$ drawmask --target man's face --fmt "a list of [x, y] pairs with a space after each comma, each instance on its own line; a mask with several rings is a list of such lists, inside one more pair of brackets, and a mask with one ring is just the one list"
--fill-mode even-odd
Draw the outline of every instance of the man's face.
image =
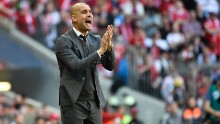
[[76, 24], [76, 28], [77, 27], [79, 31], [83, 33], [91, 30], [92, 28], [93, 17], [92, 12], [90, 8], [87, 4], [81, 3], [83, 4], [81, 4], [78, 6], [76, 14], [75, 15], [74, 14], [75, 18], [73, 18], [73, 20]]

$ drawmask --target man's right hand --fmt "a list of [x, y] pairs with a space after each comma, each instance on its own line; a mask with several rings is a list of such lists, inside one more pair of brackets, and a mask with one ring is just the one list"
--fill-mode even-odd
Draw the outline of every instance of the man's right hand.
[[108, 32], [106, 32], [103, 36], [101, 40], [101, 45], [99, 50], [97, 51], [99, 54], [100, 55], [104, 54], [108, 47], [108, 43], [107, 38]]

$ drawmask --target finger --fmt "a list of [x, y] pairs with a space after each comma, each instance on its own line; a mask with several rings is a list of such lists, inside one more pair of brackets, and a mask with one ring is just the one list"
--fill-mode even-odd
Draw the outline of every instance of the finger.
[[107, 37], [105, 36], [109, 33], [107, 32], [105, 32], [104, 37]]
[[108, 34], [110, 29], [109, 28], [108, 26], [107, 29], [105, 33], [106, 34]]
[[113, 28], [113, 26], [111, 25], [108, 26], [108, 31], [111, 32], [112, 32]]
[[103, 40], [103, 42], [107, 43], [108, 35], [108, 33], [106, 32], [103, 37], [104, 42]]
[[112, 37], [112, 34], [110, 30], [108, 33], [108, 39], [109, 43]]
[[107, 31], [103, 36], [102, 39], [105, 40], [106, 40], [107, 35]]
[[110, 31], [111, 28], [109, 24], [107, 27], [107, 32]]
[[109, 32], [109, 38], [111, 39], [113, 35], [113, 31], [112, 28]]
[[107, 32], [111, 33], [109, 32], [111, 32], [111, 27], [109, 25]]
[[113, 30], [113, 25], [110, 25], [111, 30]]
[[112, 34], [113, 30], [113, 26], [111, 24], [109, 27], [109, 30]]
[[110, 25], [109, 27], [112, 32], [113, 29], [113, 25]]
[[113, 29], [110, 29], [110, 33], [112, 36], [113, 32]]

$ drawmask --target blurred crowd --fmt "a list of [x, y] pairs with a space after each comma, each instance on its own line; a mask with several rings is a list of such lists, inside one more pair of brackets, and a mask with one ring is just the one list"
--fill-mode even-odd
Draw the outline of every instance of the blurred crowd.
[[60, 117], [58, 113], [52, 112], [49, 110], [47, 105], [43, 105], [40, 107], [35, 106], [32, 104], [27, 102], [26, 98], [24, 95], [18, 94], [8, 95], [11, 94], [7, 92], [4, 92], [0, 93], [0, 124], [60, 124]]
[[133, 96], [127, 94], [123, 94], [121, 97], [117, 96], [112, 96], [108, 99], [106, 107], [103, 109], [102, 116], [102, 123], [105, 124], [144, 124], [138, 116], [139, 114], [137, 106], [139, 106], [136, 104], [138, 104], [136, 100]]
[[[164, 124], [168, 124], [167, 118], [169, 117], [167, 113], [171, 113], [179, 108], [182, 111], [178, 111], [176, 116], [181, 118], [188, 117], [187, 107], [192, 106], [196, 106], [196, 111], [199, 117], [205, 118], [205, 114], [202, 106], [209, 88], [215, 80], [215, 76], [219, 73], [219, 67], [214, 67], [220, 60], [220, 23], [219, 14], [220, 0], [0, 0], [0, 14], [8, 18], [14, 22], [19, 30], [32, 37], [50, 49], [54, 50], [54, 43], [57, 37], [72, 27], [69, 11], [71, 5], [77, 2], [85, 2], [89, 4], [93, 12], [94, 19], [92, 32], [95, 34], [103, 34], [108, 24], [113, 24], [114, 28], [113, 42], [115, 47], [116, 62], [116, 66], [113, 73], [103, 71], [106, 77], [112, 78], [113, 82], [110, 92], [114, 95], [121, 86], [127, 86], [144, 93], [151, 95], [164, 101], [167, 103], [165, 117], [161, 120], [167, 120], [160, 123]], [[204, 65], [208, 66], [212, 66], [211, 69], [203, 68]]]

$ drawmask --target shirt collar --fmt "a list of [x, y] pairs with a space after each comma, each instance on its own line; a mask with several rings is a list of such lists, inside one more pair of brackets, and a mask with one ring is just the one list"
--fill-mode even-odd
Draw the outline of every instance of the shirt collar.
[[[81, 34], [82, 36], [83, 34], [82, 33], [78, 31], [74, 26], [73, 29], [79, 38]], [[88, 32], [87, 32], [85, 36], [89, 35], [88, 34]]]

